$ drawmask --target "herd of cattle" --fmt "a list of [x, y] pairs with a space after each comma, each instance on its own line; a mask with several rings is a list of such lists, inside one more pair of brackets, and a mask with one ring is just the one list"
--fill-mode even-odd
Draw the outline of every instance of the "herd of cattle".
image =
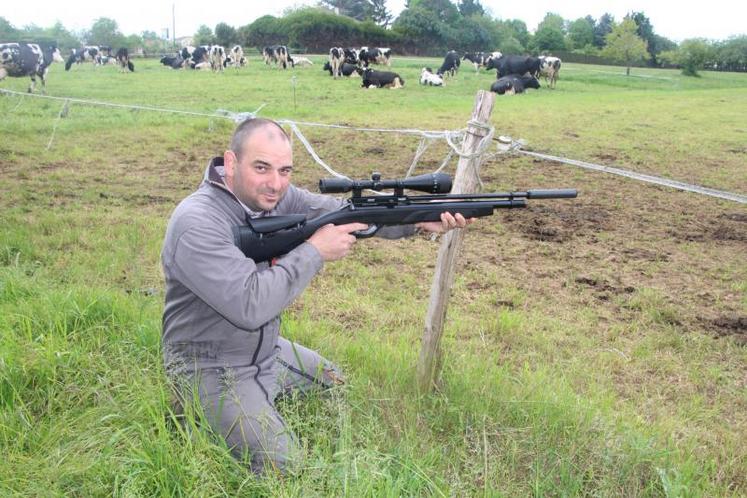
[[[477, 72], [481, 68], [488, 70], [495, 69], [497, 78], [490, 89], [500, 95], [521, 93], [528, 88], [540, 88], [539, 78], [543, 76], [549, 87], [554, 89], [562, 61], [558, 58], [550, 56], [533, 57], [529, 56], [504, 55], [499, 52], [478, 52], [466, 53], [461, 56], [455, 51], [448, 51], [439, 69], [435, 72], [427, 67], [422, 69], [420, 80], [421, 85], [444, 86], [446, 77], [454, 77], [463, 61], [470, 61]], [[73, 49], [66, 63], [55, 44], [13, 43], [0, 43], [0, 81], [6, 77], [31, 77], [31, 82], [28, 91], [34, 91], [37, 75], [41, 80], [44, 91], [49, 66], [54, 62], [65, 62], [65, 70], [70, 70], [73, 65], [91, 61], [94, 65], [118, 64], [122, 72], [135, 71], [126, 48], [121, 48], [112, 56], [112, 47], [96, 46], [86, 46], [80, 49]], [[332, 47], [329, 52], [329, 59], [322, 68], [335, 78], [360, 76], [363, 88], [402, 88], [406, 82], [397, 72], [373, 70], [372, 64], [391, 66], [391, 52], [390, 48], [372, 47], [350, 48]], [[175, 54], [162, 57], [160, 61], [163, 65], [176, 69], [208, 69], [219, 72], [230, 66], [239, 69], [249, 63], [241, 46], [237, 45], [228, 50], [218, 44], [195, 47], [185, 47]], [[306, 57], [292, 57], [287, 46], [282, 45], [265, 46], [261, 53], [265, 64], [285, 69], [302, 65], [313, 65]]]

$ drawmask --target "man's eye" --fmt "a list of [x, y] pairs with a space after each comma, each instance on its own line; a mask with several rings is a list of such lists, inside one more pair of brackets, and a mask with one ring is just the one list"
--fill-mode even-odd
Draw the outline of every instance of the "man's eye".
[[255, 166], [255, 170], [258, 172], [263, 173], [267, 171], [267, 167], [263, 166]]

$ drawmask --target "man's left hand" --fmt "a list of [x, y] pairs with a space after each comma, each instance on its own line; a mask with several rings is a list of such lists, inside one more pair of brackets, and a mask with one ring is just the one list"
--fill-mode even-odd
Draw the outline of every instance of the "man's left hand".
[[416, 227], [428, 232], [435, 233], [444, 233], [455, 228], [463, 228], [475, 221], [475, 218], [466, 219], [460, 214], [453, 215], [448, 212], [443, 212], [441, 215], [441, 221], [425, 222], [416, 223]]

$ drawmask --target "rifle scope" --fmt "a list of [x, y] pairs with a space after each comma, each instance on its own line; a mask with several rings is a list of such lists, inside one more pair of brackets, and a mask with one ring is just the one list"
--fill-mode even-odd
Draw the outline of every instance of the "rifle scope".
[[355, 195], [360, 195], [361, 190], [368, 189], [374, 190], [395, 189], [401, 193], [402, 190], [407, 189], [436, 194], [442, 194], [447, 193], [451, 190], [452, 184], [452, 180], [449, 175], [442, 173], [431, 173], [403, 179], [385, 180], [381, 180], [380, 173], [374, 173], [370, 180], [353, 180], [342, 178], [333, 178], [321, 179], [319, 182], [319, 188], [321, 193], [344, 193], [353, 190]]

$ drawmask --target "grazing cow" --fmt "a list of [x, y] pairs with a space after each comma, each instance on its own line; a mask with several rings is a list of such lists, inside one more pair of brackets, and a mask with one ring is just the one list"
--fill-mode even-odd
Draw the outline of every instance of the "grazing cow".
[[247, 65], [248, 61], [247, 58], [242, 56], [238, 61], [238, 64], [234, 61], [233, 56], [228, 55], [224, 61], [224, 67], [233, 66], [243, 67]]
[[536, 89], [540, 88], [540, 83], [534, 76], [517, 74], [511, 74], [500, 78], [492, 84], [490, 90], [500, 95], [507, 94], [516, 94], [523, 93], [526, 88], [532, 88]]
[[498, 78], [512, 74], [525, 75], [523, 74], [535, 75], [539, 70], [540, 64], [540, 60], [534, 57], [526, 56], [507, 55], [496, 58], [491, 58], [486, 66], [486, 70], [492, 69], [496, 69]]
[[42, 80], [42, 93], [45, 93], [46, 82], [45, 78], [49, 67], [53, 62], [64, 62], [59, 50], [55, 44], [11, 43], [0, 44], [0, 81], [7, 76], [14, 77], [20, 77], [29, 76], [32, 80], [27, 92], [32, 93], [35, 87], [37, 75]]
[[102, 52], [98, 46], [86, 46], [81, 49], [73, 49], [65, 65], [65, 70], [68, 72], [74, 63], [80, 64], [81, 63], [91, 61], [95, 66], [101, 64]]
[[329, 60], [332, 70], [332, 75], [335, 80], [341, 75], [340, 70], [341, 66], [344, 61], [344, 52], [342, 48], [336, 47], [332, 47], [329, 52]]
[[370, 63], [377, 64], [384, 64], [390, 67], [391, 63], [391, 49], [387, 48], [380, 48], [376, 47], [372, 48], [366, 47], [361, 47], [358, 56], [360, 62], [364, 67], [368, 67]]
[[283, 69], [287, 68], [289, 64], [293, 66], [293, 60], [287, 47], [283, 45], [275, 45], [273, 46], [264, 47], [263, 52], [263, 56], [266, 64], [269, 65], [272, 61], [278, 68], [278, 65], [282, 65]]
[[431, 68], [427, 67], [422, 69], [421, 73], [420, 82], [421, 85], [438, 86], [444, 86], [444, 81], [442, 75], [438, 74], [433, 74]]
[[561, 64], [561, 58], [550, 56], [540, 56], [540, 65], [538, 73], [534, 77], [544, 76], [546, 83], [549, 83], [549, 88], [554, 88], [556, 83]]
[[448, 74], [453, 77], [459, 69], [460, 65], [460, 60], [459, 56], [456, 51], [449, 51], [445, 56], [444, 60], [442, 64], [437, 73], [441, 78]]
[[362, 76], [362, 87], [367, 88], [382, 88], [386, 87], [395, 89], [403, 87], [405, 82], [397, 73], [389, 72], [377, 71], [370, 68], [361, 68], [359, 67], [355, 70]]
[[[344, 62], [340, 69], [341, 75], [347, 77], [358, 77], [360, 73], [356, 72], [358, 66]], [[332, 67], [329, 61], [326, 61], [322, 69], [329, 72], [330, 75], [332, 75]]]
[[116, 59], [119, 63], [121, 72], [125, 72], [129, 69], [130, 72], [134, 72], [134, 64], [130, 61], [128, 52], [127, 48], [122, 47], [117, 51], [116, 55]]
[[344, 56], [344, 62], [350, 64], [356, 65], [359, 61], [358, 50], [350, 48], [343, 48]]
[[479, 68], [487, 66], [491, 59], [496, 59], [501, 57], [502, 53], [498, 51], [489, 53], [487, 52], [469, 52], [464, 54], [461, 60], [467, 60], [471, 62], [474, 66], [476, 71], [479, 71]]
[[[246, 61], [243, 51], [242, 47], [240, 45], [236, 45], [231, 48], [230, 52], [226, 58], [226, 60], [231, 59], [233, 67], [237, 70], [245, 65]], [[244, 62], [242, 65], [242, 59]]]
[[311, 60], [305, 57], [296, 57], [292, 59], [294, 68], [296, 66], [306, 67], [304, 66], [310, 66], [314, 64]]

